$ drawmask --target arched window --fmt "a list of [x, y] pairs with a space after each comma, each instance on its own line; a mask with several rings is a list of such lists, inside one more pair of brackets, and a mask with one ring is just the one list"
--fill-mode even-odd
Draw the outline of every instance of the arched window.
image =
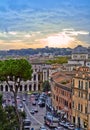
[[27, 91], [27, 85], [25, 85], [24, 88], [25, 91]]
[[20, 85], [20, 91], [22, 91], [22, 85]]
[[36, 74], [34, 74], [34, 81], [36, 81]]
[[8, 85], [5, 86], [5, 91], [8, 91]]
[[1, 85], [1, 91], [3, 91], [3, 85]]

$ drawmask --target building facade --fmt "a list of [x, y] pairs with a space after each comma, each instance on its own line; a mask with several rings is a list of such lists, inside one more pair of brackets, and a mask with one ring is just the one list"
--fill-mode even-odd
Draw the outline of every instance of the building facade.
[[71, 111], [72, 113], [71, 108], [71, 77], [70, 73], [60, 72], [55, 72], [57, 73], [53, 73], [51, 77], [51, 85], [52, 99], [52, 103], [55, 110], [60, 113], [60, 117], [62, 118], [66, 118], [67, 120], [71, 121], [71, 116], [72, 114]]
[[90, 68], [88, 67], [80, 67], [77, 71], [76, 75], [73, 77], [72, 82], [72, 123], [73, 123], [79, 127], [80, 127], [86, 130], [90, 130]]

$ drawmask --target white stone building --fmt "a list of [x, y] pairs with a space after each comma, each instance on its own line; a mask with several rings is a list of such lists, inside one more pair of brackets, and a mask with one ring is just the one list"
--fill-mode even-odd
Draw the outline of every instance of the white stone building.
[[[42, 90], [42, 86], [43, 82], [49, 79], [49, 73], [50, 65], [38, 64], [33, 64], [32, 66], [33, 70], [32, 79], [25, 82], [23, 81], [21, 82], [20, 87], [18, 91], [22, 91], [20, 92], [24, 91], [22, 92], [27, 91], [41, 91]], [[0, 91], [2, 92], [6, 92], [10, 91], [10, 90], [6, 82], [2, 82], [4, 83], [0, 83]], [[11, 80], [10, 83], [13, 88], [14, 86], [14, 84]]]

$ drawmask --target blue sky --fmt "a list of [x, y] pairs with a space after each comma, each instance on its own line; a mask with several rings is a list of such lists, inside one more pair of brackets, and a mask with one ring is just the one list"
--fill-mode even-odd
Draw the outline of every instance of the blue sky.
[[0, 3], [0, 50], [14, 49], [27, 48], [35, 48], [48, 46], [51, 47], [70, 47], [72, 48], [80, 44], [87, 47], [90, 46], [90, 0], [1, 0]]

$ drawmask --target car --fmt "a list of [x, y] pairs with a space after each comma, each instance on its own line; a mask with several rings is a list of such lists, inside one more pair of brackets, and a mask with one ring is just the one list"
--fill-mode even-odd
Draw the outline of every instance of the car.
[[30, 112], [32, 114], [36, 113], [35, 112], [33, 108]]
[[25, 97], [24, 99], [23, 97], [23, 101], [26, 101]]
[[35, 107], [34, 112], [36, 112], [37, 114], [38, 110], [37, 107], [36, 109]]
[[44, 125], [42, 126], [41, 126], [39, 130], [47, 130], [47, 129]]
[[45, 107], [45, 102], [42, 101], [37, 104], [41, 107]]
[[33, 100], [32, 105], [36, 105], [36, 101], [34, 101]]
[[62, 126], [64, 126], [65, 122], [66, 121], [61, 121], [59, 124]]
[[54, 129], [55, 130], [63, 130], [63, 127], [59, 126]]
[[72, 124], [71, 123], [68, 127], [69, 130], [74, 130], [75, 128], [76, 127]]
[[68, 128], [70, 124], [70, 122], [65, 122], [63, 126], [66, 128]]

